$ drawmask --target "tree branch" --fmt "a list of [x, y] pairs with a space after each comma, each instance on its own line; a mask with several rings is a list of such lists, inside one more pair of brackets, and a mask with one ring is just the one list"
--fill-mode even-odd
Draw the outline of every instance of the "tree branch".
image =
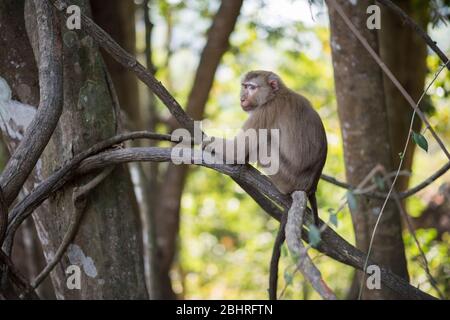
[[51, 5], [47, 1], [34, 0], [36, 3], [39, 45], [39, 72], [40, 94], [40, 104], [35, 116], [27, 129], [21, 142], [12, 155], [0, 177], [0, 184], [3, 189], [6, 204], [9, 206], [16, 197], [23, 184], [31, 172], [51, 137], [55, 129], [62, 111], [62, 60], [61, 53], [62, 47], [58, 21]]

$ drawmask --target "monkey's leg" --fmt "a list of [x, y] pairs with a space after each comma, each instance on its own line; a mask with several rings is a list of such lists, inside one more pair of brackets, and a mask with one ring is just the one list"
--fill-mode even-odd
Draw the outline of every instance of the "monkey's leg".
[[308, 197], [311, 207], [314, 219], [314, 224], [317, 226], [319, 226], [319, 220], [317, 202], [315, 192], [308, 196]]
[[285, 239], [285, 228], [287, 221], [288, 214], [286, 210], [283, 214], [281, 218], [280, 225], [274, 244], [270, 265], [269, 286], [269, 300], [277, 300], [277, 291], [278, 273], [278, 269], [279, 261], [281, 253], [281, 247]]

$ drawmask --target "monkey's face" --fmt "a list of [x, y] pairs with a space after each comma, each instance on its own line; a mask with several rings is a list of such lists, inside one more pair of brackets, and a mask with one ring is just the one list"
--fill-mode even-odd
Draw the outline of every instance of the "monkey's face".
[[241, 106], [243, 110], [247, 112], [252, 110], [256, 108], [257, 107], [256, 100], [260, 86], [260, 85], [253, 81], [244, 81], [241, 85], [241, 92], [240, 96]]
[[259, 79], [253, 79], [250, 81], [242, 81], [240, 100], [242, 109], [247, 112], [251, 111], [262, 105], [268, 101], [271, 94], [270, 86], [266, 85], [263, 81], [256, 81]]
[[247, 74], [241, 84], [241, 92], [240, 96], [241, 106], [244, 111], [248, 112], [253, 110], [263, 105], [272, 99], [279, 87], [279, 81], [276, 75], [270, 72], [262, 71], [252, 71]]

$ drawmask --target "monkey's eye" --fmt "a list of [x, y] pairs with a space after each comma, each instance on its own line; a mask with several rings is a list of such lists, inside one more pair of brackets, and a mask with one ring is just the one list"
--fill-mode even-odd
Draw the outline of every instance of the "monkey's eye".
[[255, 89], [259, 86], [252, 84], [242, 84], [243, 88], [247, 90], [247, 89], [252, 90], [257, 90]]

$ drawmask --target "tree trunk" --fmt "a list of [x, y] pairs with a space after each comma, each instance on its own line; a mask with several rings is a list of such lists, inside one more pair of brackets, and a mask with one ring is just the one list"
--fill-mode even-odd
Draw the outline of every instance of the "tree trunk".
[[[155, 264], [157, 263], [154, 250], [156, 243], [154, 230], [156, 223], [153, 218], [153, 214], [157, 199], [158, 188], [157, 183], [158, 163], [129, 163], [130, 170], [134, 172], [133, 179], [136, 190], [141, 196], [139, 203], [143, 233], [143, 239], [144, 259], [147, 288], [151, 299], [158, 294], [153, 284], [158, 281], [155, 277], [157, 277]], [[150, 89], [148, 99], [149, 105], [141, 105], [139, 100], [138, 80], [135, 74], [126, 69], [115, 61], [109, 54], [103, 54], [104, 58], [117, 92], [121, 107], [126, 117], [125, 130], [142, 130], [155, 131], [156, 123], [156, 101]], [[91, 0], [94, 20], [97, 24], [110, 34], [113, 39], [132, 55], [136, 56], [135, 5], [133, 0], [112, 0], [106, 8], [103, 0]], [[145, 55], [148, 69], [155, 71], [151, 58], [151, 30], [148, 30]], [[139, 147], [155, 146], [155, 141], [141, 140], [129, 142], [132, 146]], [[150, 10], [148, 2], [144, 1], [142, 6], [143, 10]], [[144, 14], [144, 19], [149, 19], [149, 13], [137, 11]], [[146, 22], [146, 27], [152, 22]]]
[[[169, 274], [176, 250], [176, 240], [178, 235], [179, 225], [180, 206], [181, 198], [186, 178], [188, 167], [169, 164], [168, 168], [165, 174], [157, 208], [156, 207], [155, 218], [158, 223], [158, 227], [156, 233], [158, 249], [157, 253], [160, 263], [158, 273], [160, 282], [158, 285], [161, 296], [158, 298], [169, 299], [174, 299], [175, 295], [172, 289]], [[187, 103], [187, 113], [195, 120], [201, 120], [203, 116], [204, 111], [213, 82], [217, 68], [223, 55], [227, 51], [229, 44], [229, 38], [233, 30], [240, 12], [242, 4], [242, 0], [224, 0], [221, 5], [208, 32], [207, 42], [202, 52], [195, 78]]]
[[[425, 79], [427, 72], [426, 62], [427, 52], [426, 44], [416, 32], [404, 24], [398, 16], [386, 7], [381, 6], [381, 28], [379, 32], [380, 42], [380, 54], [382, 59], [414, 100], [418, 101], [424, 89]], [[409, 133], [410, 123], [413, 111], [403, 96], [391, 81], [384, 75], [384, 86], [389, 127], [390, 141], [394, 166], [398, 167], [400, 160], [399, 153], [403, 152], [404, 146]], [[428, 23], [428, 8], [429, 4], [427, 1], [417, 2], [406, 0], [400, 0], [395, 3], [417, 22], [425, 31]], [[402, 170], [411, 171], [415, 146], [411, 140], [404, 158]], [[397, 180], [396, 189], [400, 191], [408, 189], [409, 177], [403, 175]], [[416, 132], [420, 130], [421, 120], [416, 115], [413, 128]]]
[[[135, 5], [133, 0], [109, 0], [106, 6], [104, 0], [91, 0], [92, 13], [95, 22], [101, 27], [118, 43], [130, 54], [135, 55], [136, 36], [135, 31]], [[145, 129], [145, 122], [139, 104], [139, 96], [137, 78], [133, 73], [123, 67], [107, 54], [103, 54], [104, 59], [113, 81], [121, 107], [125, 113], [130, 124], [131, 130], [141, 130]]]
[[[358, 185], [376, 165], [381, 165], [388, 171], [393, 170], [392, 154], [389, 137], [388, 118], [384, 96], [383, 79], [380, 69], [375, 61], [352, 34], [337, 12], [329, 6], [329, 13], [331, 32], [331, 43], [338, 111], [343, 139], [347, 181], [353, 185]], [[374, 239], [371, 255], [374, 261], [389, 268], [399, 276], [408, 279], [404, 246], [402, 238], [399, 211], [391, 200], [385, 208]], [[384, 200], [375, 199], [359, 196], [355, 208], [351, 209], [352, 218], [354, 226], [357, 247], [366, 253], [368, 249], [372, 232]], [[366, 8], [374, 2], [366, 0], [361, 0], [353, 4], [347, 1], [339, 0], [338, 3], [342, 6], [345, 13], [373, 48], [378, 52], [378, 41], [376, 32], [369, 30], [366, 26]], [[368, 290], [365, 285], [362, 298], [369, 299], [392, 299], [398, 297], [395, 293], [383, 285], [380, 290]]]
[[[416, 32], [402, 22], [400, 17], [380, 4], [381, 12], [381, 28], [378, 32], [380, 45], [380, 56], [402, 85], [415, 101], [419, 99], [424, 89], [425, 78], [427, 72], [426, 63], [427, 49], [426, 44]], [[413, 111], [403, 96], [388, 77], [383, 73], [383, 79], [385, 96], [388, 119], [389, 133], [394, 168], [398, 167], [400, 160], [399, 153], [402, 153], [408, 135], [411, 118]], [[402, 0], [395, 2], [425, 30], [428, 22], [428, 1], [412, 3], [408, 0]], [[402, 170], [411, 171], [416, 143], [410, 142], [404, 157]], [[409, 176], [401, 175], [397, 180], [395, 189], [399, 191], [406, 190], [409, 183]], [[412, 130], [419, 131], [421, 126], [421, 120], [416, 115]], [[358, 294], [357, 290], [350, 290], [349, 298], [356, 298]], [[354, 277], [354, 288], [360, 288], [356, 277]]]
[[[117, 166], [107, 178], [87, 195], [87, 204], [82, 222], [75, 239], [52, 274], [52, 278], [58, 299], [143, 299], [147, 298], [144, 275], [138, 213], [131, 182], [125, 166]], [[66, 29], [65, 18], [61, 22], [64, 43], [64, 110], [54, 134], [42, 158], [42, 171], [46, 177], [76, 154], [97, 142], [115, 134], [117, 129], [117, 114], [115, 110], [112, 88], [108, 83], [105, 65], [98, 50], [91, 37]], [[95, 176], [89, 175], [67, 186], [49, 199], [51, 213], [38, 217], [45, 233], [39, 233], [47, 261], [51, 261], [75, 213], [72, 197], [74, 188], [84, 185]], [[66, 269], [71, 265], [78, 265], [81, 270], [81, 290], [70, 290], [66, 284]], [[90, 11], [88, 1], [77, 1], [83, 12], [89, 14]], [[29, 34], [33, 34], [33, 20], [28, 27]], [[27, 7], [28, 12], [34, 12], [33, 8]]]

